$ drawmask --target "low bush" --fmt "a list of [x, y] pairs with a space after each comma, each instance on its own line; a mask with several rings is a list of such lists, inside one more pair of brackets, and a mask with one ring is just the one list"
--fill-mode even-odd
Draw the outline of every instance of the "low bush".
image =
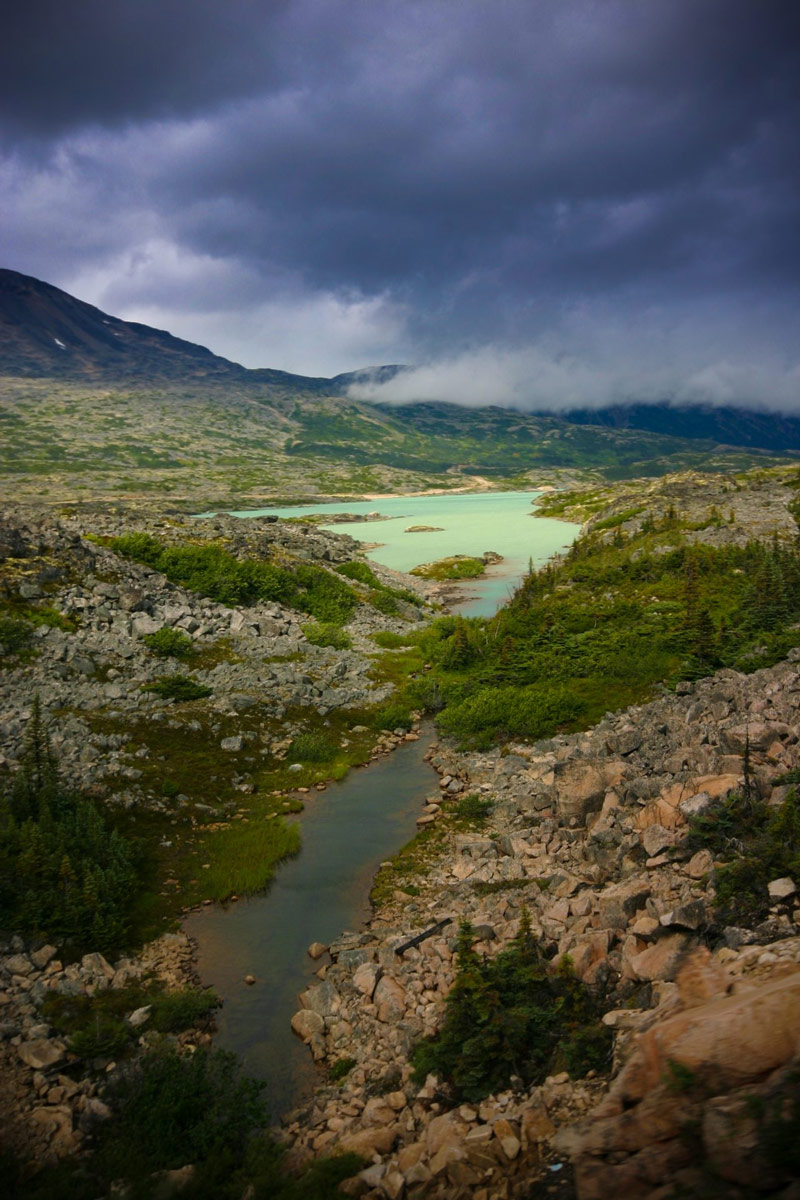
[[13, 617], [0, 617], [0, 652], [9, 655], [15, 655], [28, 648], [32, 640], [34, 629], [33, 625], [24, 619]]
[[192, 657], [195, 651], [194, 641], [185, 633], [175, 628], [166, 626], [143, 637], [142, 641], [153, 654], [161, 658], [173, 657], [180, 659], [186, 659]]
[[486, 565], [482, 559], [465, 556], [454, 556], [431, 563], [421, 565], [412, 569], [410, 574], [422, 578], [441, 581], [450, 580], [460, 580], [477, 578], [485, 573]]
[[406, 634], [400, 634], [386, 630], [380, 630], [370, 635], [371, 639], [378, 646], [384, 649], [393, 649], [404, 648], [413, 644], [413, 639]]
[[384, 590], [371, 590], [367, 598], [370, 604], [380, 612], [385, 615], [395, 615], [399, 612], [399, 608], [397, 599], [390, 591]]
[[692, 849], [709, 848], [716, 858], [728, 860], [715, 871], [718, 915], [727, 924], [751, 926], [767, 916], [770, 905], [768, 883], [774, 878], [786, 876], [797, 878], [800, 873], [800, 803], [796, 790], [793, 786], [778, 810], [770, 810], [758, 800], [739, 794], [732, 795], [705, 816], [692, 820], [688, 844]]
[[451, 703], [441, 714], [438, 722], [443, 732], [458, 739], [462, 744], [483, 750], [488, 749], [494, 740], [511, 740], [515, 738], [534, 740], [575, 719], [583, 707], [581, 699], [565, 688], [556, 685], [548, 689], [537, 685], [526, 686], [487, 687], [476, 691], [462, 700]]
[[337, 572], [345, 577], [363, 584], [370, 587], [379, 589], [383, 586], [374, 572], [364, 561], [351, 561], [341, 565], [336, 568]]
[[308, 622], [301, 627], [306, 640], [313, 645], [341, 650], [352, 648], [352, 639], [339, 625], [328, 623]]
[[152, 693], [162, 698], [176, 702], [186, 702], [208, 697], [213, 693], [211, 688], [201, 684], [192, 677], [180, 674], [166, 676], [153, 683], [145, 686], [144, 690]]
[[490, 815], [493, 806], [491, 801], [475, 793], [472, 793], [458, 798], [453, 808], [454, 815], [459, 819], [472, 822], [482, 822]]
[[116, 1058], [125, 1050], [131, 1040], [131, 1032], [124, 1022], [108, 1014], [96, 1013], [95, 1017], [69, 1039], [69, 1049], [75, 1054], [84, 1059], [102, 1058]]
[[241, 1076], [234, 1056], [219, 1050], [197, 1049], [192, 1055], [183, 1055], [167, 1044], [148, 1050], [137, 1062], [121, 1072], [109, 1090], [115, 1116], [107, 1125], [97, 1155], [111, 1177], [129, 1178], [133, 1172], [141, 1178], [159, 1170], [175, 1169], [188, 1163], [201, 1164], [213, 1163], [214, 1173], [228, 1170], [244, 1153], [250, 1134], [265, 1121], [266, 1111], [260, 1096], [264, 1084]]
[[390, 701], [374, 710], [369, 719], [371, 727], [376, 730], [386, 729], [390, 730], [401, 729], [408, 732], [412, 727], [414, 719], [410, 708], [401, 701]]
[[188, 1029], [205, 1020], [220, 1006], [221, 1001], [212, 989], [183, 988], [172, 992], [156, 992], [144, 1002], [151, 1005], [151, 1015], [147, 1026], [163, 1033], [177, 1032]]

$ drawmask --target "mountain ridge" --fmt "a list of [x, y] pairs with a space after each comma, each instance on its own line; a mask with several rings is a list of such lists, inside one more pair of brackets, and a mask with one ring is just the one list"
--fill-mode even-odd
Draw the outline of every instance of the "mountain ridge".
[[[302, 396], [348, 396], [351, 385], [371, 384], [379, 387], [412, 368], [402, 364], [375, 365], [327, 377], [313, 377], [272, 368], [247, 368], [204, 347], [148, 325], [115, 317], [47, 282], [7, 268], [0, 268], [0, 373], [19, 378], [55, 378], [69, 381], [142, 383], [185, 382], [267, 386]], [[556, 411], [521, 411], [520, 416], [563, 421], [568, 425], [647, 433], [755, 449], [780, 451], [800, 449], [800, 419], [790, 415], [704, 404], [675, 405], [666, 400], [654, 404], [634, 403]], [[410, 418], [413, 413], [459, 410], [460, 406], [421, 399], [402, 407]], [[377, 398], [360, 402], [391, 412], [397, 408]], [[468, 424], [470, 413], [506, 407], [499, 405], [461, 410]]]

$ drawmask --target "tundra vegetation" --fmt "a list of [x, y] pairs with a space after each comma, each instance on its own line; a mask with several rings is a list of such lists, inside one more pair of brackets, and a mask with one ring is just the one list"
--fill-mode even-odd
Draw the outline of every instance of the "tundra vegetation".
[[[778, 539], [721, 545], [698, 544], [689, 536], [728, 520], [718, 509], [699, 523], [631, 504], [597, 522], [561, 560], [526, 576], [509, 604], [491, 619], [440, 618], [422, 629], [374, 634], [373, 676], [396, 685], [393, 697], [372, 711], [329, 714], [324, 725], [304, 711], [282, 759], [264, 765], [252, 794], [237, 795], [231, 809], [219, 806], [220, 796], [233, 799], [234, 766], [226, 777], [219, 763], [219, 733], [255, 734], [269, 725], [257, 708], [242, 712], [212, 738], [203, 702], [210, 689], [187, 674], [167, 674], [152, 687], [176, 705], [198, 705], [191, 724], [127, 721], [126, 735], [141, 734], [150, 753], [140, 761], [144, 782], [162, 791], [162, 812], [110, 814], [93, 799], [72, 791], [57, 771], [37, 704], [32, 715], [23, 763], [0, 807], [0, 923], [31, 938], [51, 937], [78, 955], [83, 948], [111, 952], [152, 934], [184, 904], [263, 888], [278, 860], [297, 851], [297, 831], [280, 819], [294, 804], [282, 794], [288, 763], [299, 767], [292, 780], [304, 786], [339, 776], [369, 756], [378, 730], [410, 727], [414, 709], [436, 714], [441, 730], [465, 746], [479, 748], [589, 726], [607, 711], [643, 700], [657, 688], [728, 665], [746, 672], [776, 662], [800, 640], [800, 563], [796, 543]], [[132, 1196], [149, 1194], [153, 1173], [193, 1161], [197, 1171], [185, 1195], [238, 1197], [251, 1182], [255, 1195], [289, 1199], [327, 1196], [356, 1167], [352, 1159], [317, 1165], [299, 1181], [282, 1174], [282, 1153], [263, 1133], [259, 1085], [242, 1077], [229, 1057], [201, 1049], [189, 1057], [178, 1054], [168, 1035], [208, 1017], [217, 999], [194, 990], [168, 997], [147, 985], [140, 990], [51, 1002], [44, 1016], [82, 1058], [132, 1056], [114, 1086], [114, 1117], [97, 1136], [93, 1157], [19, 1185], [31, 1198], [104, 1194], [113, 1179], [128, 1177]], [[610, 1036], [598, 1021], [603, 1000], [574, 978], [568, 960], [549, 961], [524, 920], [513, 944], [489, 960], [476, 954], [469, 925], [459, 932], [458, 972], [438, 1035], [415, 1050], [418, 1077], [434, 1070], [461, 1100], [477, 1101], [518, 1074], [528, 1084], [563, 1066], [575, 1076], [607, 1066]], [[388, 612], [416, 596], [384, 585], [365, 562], [345, 563], [335, 572], [303, 563], [239, 559], [222, 545], [173, 545], [139, 532], [112, 540], [112, 548], [190, 589], [230, 605], [271, 599], [308, 615], [305, 638], [317, 646], [346, 649], [350, 636], [343, 628], [362, 602]], [[765, 914], [769, 878], [800, 871], [800, 807], [793, 787], [781, 807], [768, 813], [747, 791], [693, 824], [691, 839], [719, 859], [717, 895], [727, 920], [752, 921]], [[377, 877], [373, 897], [377, 903], [399, 885], [413, 896], [416, 878], [453, 829], [479, 829], [490, 813], [487, 800], [470, 794], [444, 804], [446, 820], [419, 834]], [[0, 641], [7, 656], [29, 654], [36, 621], [64, 620], [18, 609], [0, 617]], [[207, 653], [174, 630], [161, 629], [145, 643], [155, 657], [195, 667]], [[151, 1005], [154, 1040], [138, 1058], [122, 1011], [138, 1004]], [[198, 825], [177, 804], [183, 793], [215, 803], [214, 821]], [[86, 716], [97, 731], [121, 733], [117, 719], [101, 711]], [[571, 503], [595, 505], [592, 491]]]
[[645, 700], [657, 685], [708, 674], [725, 665], [747, 672], [775, 663], [800, 641], [800, 559], [796, 543], [777, 540], [718, 546], [691, 543], [686, 525], [673, 515], [642, 520], [634, 533], [621, 530], [626, 514], [582, 536], [562, 559], [527, 575], [507, 606], [490, 619], [447, 616], [408, 638], [418, 676], [407, 684], [408, 701], [436, 712], [439, 728], [464, 746], [481, 749], [513, 739], [534, 739], [594, 724], [606, 712]]

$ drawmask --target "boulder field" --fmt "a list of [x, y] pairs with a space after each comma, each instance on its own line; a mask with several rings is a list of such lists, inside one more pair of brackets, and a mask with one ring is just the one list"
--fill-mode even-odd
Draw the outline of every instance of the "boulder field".
[[[332, 946], [319, 982], [303, 993], [293, 1027], [319, 1062], [354, 1061], [342, 1084], [320, 1088], [311, 1107], [293, 1115], [283, 1133], [297, 1157], [355, 1149], [373, 1161], [345, 1190], [371, 1197], [527, 1198], [536, 1179], [564, 1181], [572, 1169], [578, 1200], [617, 1196], [666, 1200], [674, 1184], [685, 1195], [795, 1195], [796, 1155], [774, 1147], [777, 1113], [797, 1124], [800, 1068], [800, 911], [795, 879], [770, 880], [768, 913], [753, 927], [725, 925], [718, 916], [715, 857], [686, 843], [690, 819], [746, 785], [771, 809], [783, 803], [790, 785], [774, 782], [799, 766], [800, 652], [787, 661], [748, 676], [726, 670], [606, 718], [591, 730], [492, 753], [467, 754], [434, 745], [429, 755], [441, 778], [430, 807], [439, 834], [408, 892], [405, 876], [363, 933], [346, 935]], [[572, 1081], [564, 1071], [529, 1089], [513, 1078], [505, 1092], [455, 1107], [436, 1078], [414, 1084], [409, 1057], [416, 1040], [437, 1030], [455, 974], [455, 930], [462, 919], [474, 924], [479, 952], [492, 956], [515, 936], [524, 904], [535, 933], [556, 955], [568, 955], [579, 978], [603, 989], [610, 1002], [603, 1020], [615, 1033], [612, 1075]], [[480, 828], [466, 832], [448, 827], [448, 804], [463, 794], [477, 794], [494, 806]], [[401, 954], [402, 943], [449, 917], [453, 923]]]

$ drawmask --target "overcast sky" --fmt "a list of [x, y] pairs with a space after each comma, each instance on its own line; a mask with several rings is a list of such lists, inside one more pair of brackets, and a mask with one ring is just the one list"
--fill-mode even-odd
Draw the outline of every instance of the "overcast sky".
[[78, 0], [24, 0], [5, 15], [0, 54], [0, 264], [46, 279], [116, 315], [157, 325], [242, 363], [326, 375], [378, 362], [421, 363], [421, 369], [388, 385], [387, 398], [440, 397], [464, 402], [551, 406], [672, 397], [800, 409], [800, 2], [786, 0]]

